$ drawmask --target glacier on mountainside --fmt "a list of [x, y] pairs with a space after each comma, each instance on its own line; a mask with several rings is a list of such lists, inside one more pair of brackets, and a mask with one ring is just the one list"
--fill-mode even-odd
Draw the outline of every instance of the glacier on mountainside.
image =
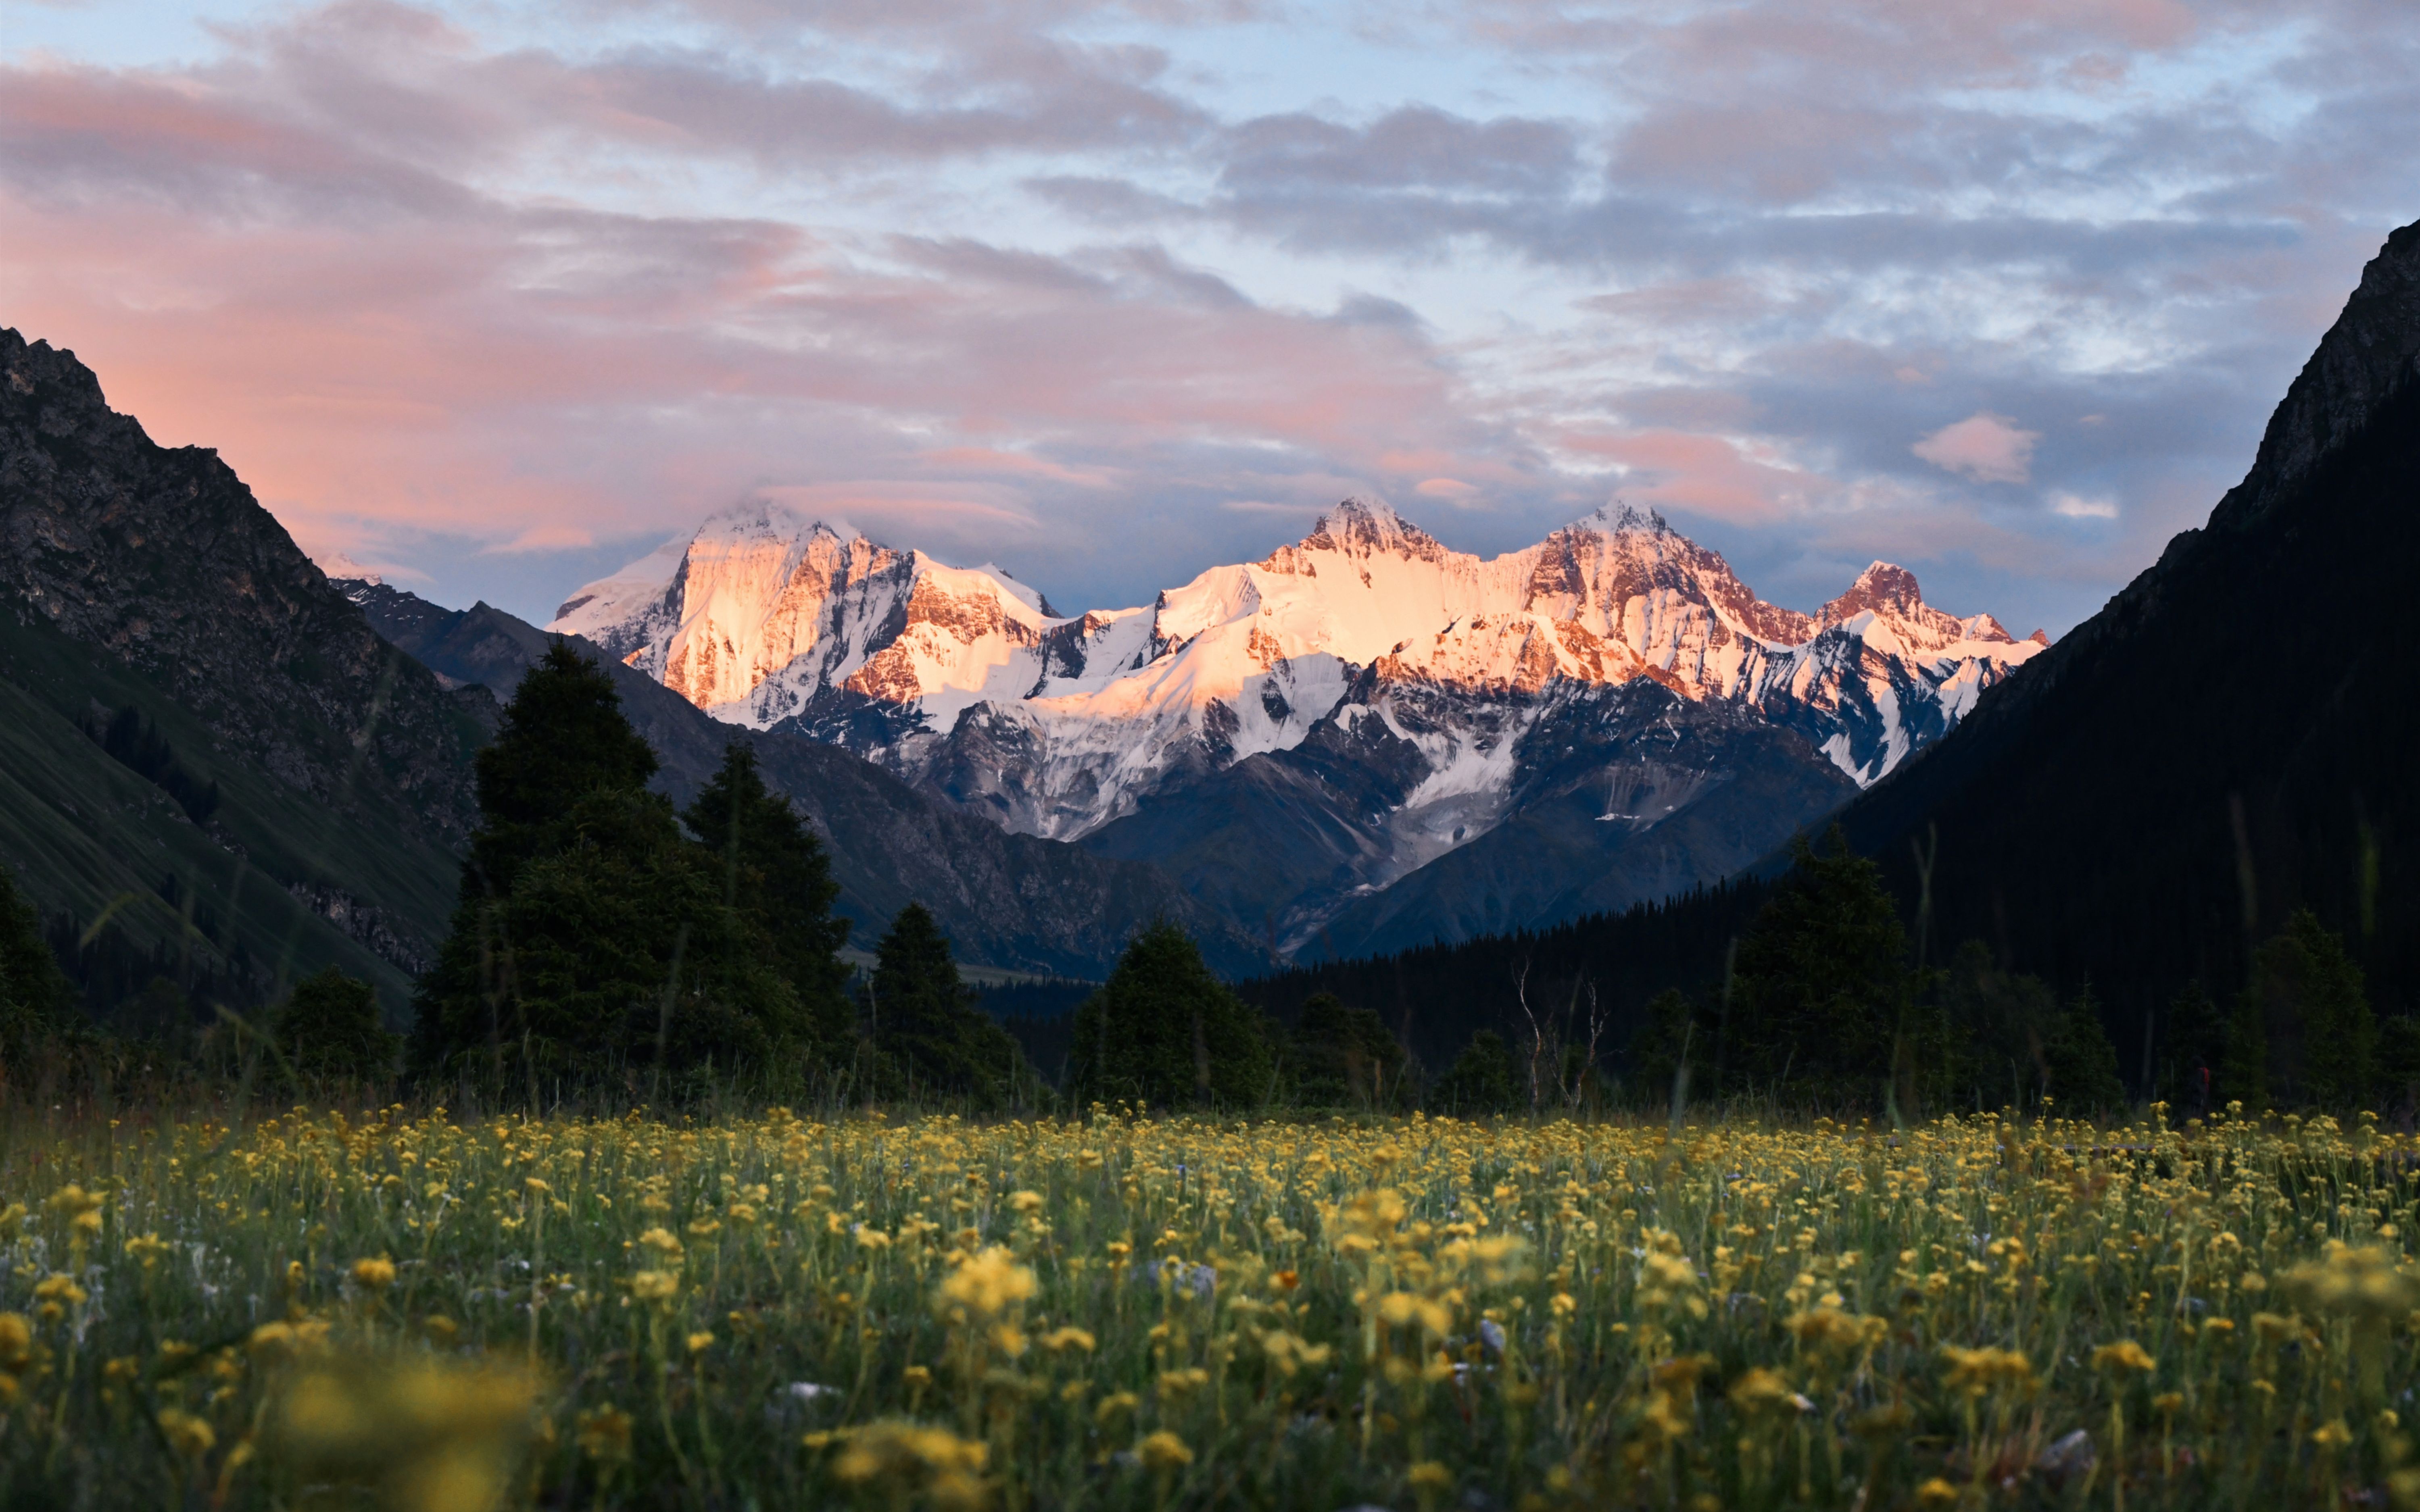
[[[1325, 514], [1307, 536], [1256, 563], [1213, 566], [1148, 606], [1060, 617], [1042, 595], [995, 567], [957, 568], [760, 501], [709, 518], [697, 532], [570, 595], [549, 628], [583, 635], [721, 719], [843, 745], [1016, 831], [1072, 841], [1092, 834], [1155, 795], [1255, 756], [1294, 750], [1325, 723], [1385, 720], [1401, 759], [1419, 766], [1381, 823], [1395, 835], [1384, 871], [1399, 874], [1486, 831], [1499, 819], [1539, 699], [1553, 685], [1617, 686], [1643, 679], [1692, 702], [1723, 702], [1798, 735], [1861, 787], [1872, 784], [1969, 712], [1979, 693], [2042, 648], [2039, 640], [2016, 640], [1988, 614], [1960, 619], [1924, 603], [1913, 575], [1880, 561], [1813, 616], [1761, 601], [1722, 560], [1648, 512], [1608, 505], [1533, 546], [1491, 559], [1451, 550], [1380, 501], [1353, 498]], [[1656, 782], [1676, 792], [1702, 787], [1665, 772]], [[1419, 718], [1407, 718], [1404, 698], [1417, 689]]]

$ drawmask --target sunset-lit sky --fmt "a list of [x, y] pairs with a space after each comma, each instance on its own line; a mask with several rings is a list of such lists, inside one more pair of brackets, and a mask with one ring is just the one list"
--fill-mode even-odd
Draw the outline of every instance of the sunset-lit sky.
[[443, 603], [491, 602], [542, 619], [568, 589], [759, 490], [961, 563], [995, 560], [1067, 610], [1140, 602], [1214, 562], [1258, 559], [1344, 492], [1377, 492], [1453, 547], [1494, 553], [1621, 495], [1721, 549], [1766, 597], [1811, 609], [1877, 555], [1912, 566], [1943, 607], [2063, 632], [2203, 517], [2250, 460], [2261, 423], [2389, 228], [2420, 216], [2420, 17], [2409, 0], [1768, 0], [1360, 5], [746, 0], [283, 6], [0, 0], [0, 323], [77, 351], [162, 442], [216, 445], [308, 548], [345, 551]]

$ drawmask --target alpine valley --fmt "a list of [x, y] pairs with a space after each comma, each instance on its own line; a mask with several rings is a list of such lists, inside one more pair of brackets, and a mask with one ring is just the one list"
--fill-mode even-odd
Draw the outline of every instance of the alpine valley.
[[1041, 594], [997, 567], [956, 568], [762, 501], [729, 512], [566, 600], [548, 630], [583, 638], [720, 720], [849, 749], [933, 796], [1008, 829], [1172, 871], [1195, 898], [1295, 958], [1360, 955], [1622, 909], [1720, 878], [1765, 856], [1954, 727], [1985, 690], [2045, 647], [2044, 635], [2018, 640], [1987, 613], [1961, 619], [1926, 604], [1911, 573], [1879, 561], [1813, 616], [1760, 600], [1724, 563], [1652, 514], [1613, 506], [1493, 560], [1454, 551], [1379, 501], [1356, 497], [1259, 563], [1215, 566], [1144, 607], [1061, 616]]

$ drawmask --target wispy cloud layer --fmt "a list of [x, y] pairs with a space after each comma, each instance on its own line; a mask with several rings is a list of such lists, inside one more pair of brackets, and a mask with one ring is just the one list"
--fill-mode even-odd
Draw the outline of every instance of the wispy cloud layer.
[[1895, 0], [1472, 4], [1312, 12], [1244, 5], [629, 3], [274, 8], [157, 51], [106, 2], [18, 25], [0, 54], [0, 320], [79, 351], [163, 440], [218, 445], [305, 542], [425, 572], [435, 594], [542, 612], [571, 581], [745, 494], [767, 491], [948, 557], [1001, 562], [1066, 608], [1136, 601], [1211, 560], [1260, 555], [1341, 491], [1376, 488], [1458, 546], [1500, 550], [1622, 492], [1722, 546], [1761, 591], [1811, 605], [1874, 555], [1906, 562], [1951, 607], [2063, 629], [2198, 517], [2249, 458], [2262, 417], [2388, 227], [2420, 214], [2420, 42], [2395, 3], [2323, 0], [2288, 15], [2237, 0], [2016, 0], [1988, 8]]

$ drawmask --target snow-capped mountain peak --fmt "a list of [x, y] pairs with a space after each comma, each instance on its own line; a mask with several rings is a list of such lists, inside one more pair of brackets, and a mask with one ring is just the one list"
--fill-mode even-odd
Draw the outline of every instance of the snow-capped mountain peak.
[[758, 498], [710, 516], [695, 532], [582, 589], [565, 602], [548, 629], [586, 637], [720, 717], [762, 726], [793, 713], [814, 693], [856, 681], [873, 696], [982, 693], [1011, 649], [1032, 644], [1053, 618], [1040, 594], [990, 567], [961, 570], [919, 551], [901, 553], [844, 524], [806, 517], [776, 500]]
[[1446, 554], [1446, 548], [1425, 531], [1402, 519], [1385, 501], [1355, 494], [1322, 515], [1296, 549], [1307, 551], [1329, 551], [1357, 559], [1385, 552], [1408, 559], [1435, 561]]
[[1638, 506], [1615, 499], [1573, 523], [1570, 529], [1611, 535], [1641, 533], [1652, 534], [1673, 534], [1668, 523], [1659, 512], [1650, 508], [1642, 510]]
[[1815, 617], [1821, 625], [1848, 627], [1862, 615], [1869, 614], [1905, 647], [1917, 652], [1939, 653], [1968, 644], [2017, 644], [2015, 639], [1989, 613], [1959, 619], [1925, 603], [1916, 575], [1895, 564], [1876, 560], [1864, 571], [1847, 592], [1825, 604]]
[[1189, 772], [1218, 771], [1253, 754], [1291, 750], [1325, 725], [1374, 714], [1419, 748], [1466, 808], [1467, 780], [1510, 780], [1525, 713], [1558, 686], [1613, 688], [1639, 681], [1693, 702], [1731, 705], [1796, 730], [1860, 784], [1876, 779], [1969, 707], [1977, 692], [2040, 648], [2012, 640], [1988, 615], [1961, 621], [1925, 604], [1912, 574], [1878, 562], [1816, 616], [1761, 600], [1723, 561], [1651, 511], [1611, 503], [1531, 547], [1490, 559], [1450, 549], [1376, 498], [1354, 496], [1325, 512], [1303, 538], [1259, 562], [1213, 566], [1143, 608], [1058, 617], [1043, 595], [992, 564], [961, 569], [757, 501], [707, 520], [692, 536], [572, 595], [553, 627], [584, 633], [720, 717], [837, 741], [980, 807], [1012, 827], [1066, 839], [1092, 832]]
[[343, 551], [332, 549], [313, 554], [311, 561], [332, 580], [361, 582], [375, 586], [381, 585], [385, 579], [380, 572], [358, 562]]

